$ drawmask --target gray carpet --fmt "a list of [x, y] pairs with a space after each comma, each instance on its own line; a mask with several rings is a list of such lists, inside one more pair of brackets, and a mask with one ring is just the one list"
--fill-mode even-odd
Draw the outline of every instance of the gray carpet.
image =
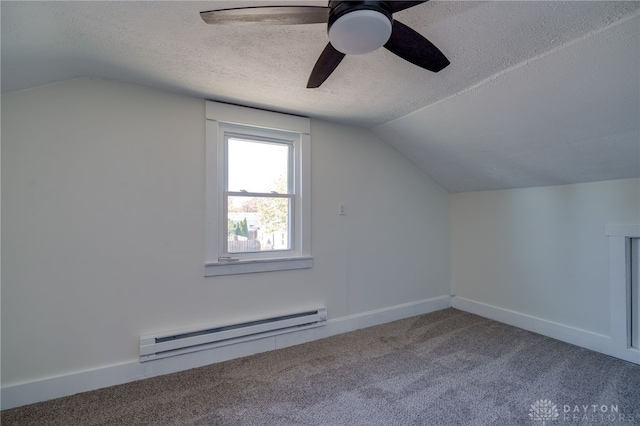
[[2, 412], [2, 425], [489, 425], [561, 425], [640, 424], [640, 366], [633, 364], [453, 309], [433, 313], [353, 332], [306, 344], [169, 375], [71, 396]]

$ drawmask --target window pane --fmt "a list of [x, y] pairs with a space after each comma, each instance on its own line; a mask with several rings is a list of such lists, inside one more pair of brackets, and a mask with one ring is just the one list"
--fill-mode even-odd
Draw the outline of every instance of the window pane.
[[283, 143], [271, 143], [246, 140], [230, 137], [228, 141], [228, 191], [237, 192], [243, 191], [265, 193], [276, 192], [282, 194], [288, 193], [288, 170], [290, 145]]
[[289, 215], [290, 207], [290, 198], [229, 196], [228, 201], [227, 224], [228, 229], [227, 236], [227, 251], [231, 253], [254, 252], [272, 250], [290, 250], [289, 236], [290, 232]]

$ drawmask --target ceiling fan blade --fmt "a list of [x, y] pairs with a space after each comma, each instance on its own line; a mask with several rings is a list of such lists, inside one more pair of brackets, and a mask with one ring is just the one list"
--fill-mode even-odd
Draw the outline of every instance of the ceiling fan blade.
[[428, 40], [412, 29], [398, 21], [394, 20], [390, 40], [383, 46], [388, 50], [400, 57], [418, 66], [433, 72], [438, 72], [447, 67], [450, 63], [443, 53]]
[[390, 4], [392, 13], [395, 13], [406, 9], [426, 2], [427, 0], [423, 0], [419, 1], [391, 1]]
[[200, 13], [201, 18], [208, 24], [256, 24], [279, 25], [327, 23], [330, 8], [321, 6], [259, 6], [257, 7], [250, 7], [226, 9], [206, 11]]
[[312, 71], [307, 84], [307, 88], [316, 88], [323, 84], [323, 83], [337, 67], [344, 57], [345, 54], [336, 50], [329, 42], [318, 59]]

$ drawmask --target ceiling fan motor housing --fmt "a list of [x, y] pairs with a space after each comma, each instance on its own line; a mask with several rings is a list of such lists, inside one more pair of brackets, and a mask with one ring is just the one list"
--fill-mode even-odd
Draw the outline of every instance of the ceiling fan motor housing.
[[383, 46], [388, 40], [391, 34], [392, 26], [392, 14], [390, 1], [332, 1], [328, 3], [330, 10], [328, 21], [328, 31], [330, 42], [336, 50], [346, 54], [363, 54], [371, 52]]

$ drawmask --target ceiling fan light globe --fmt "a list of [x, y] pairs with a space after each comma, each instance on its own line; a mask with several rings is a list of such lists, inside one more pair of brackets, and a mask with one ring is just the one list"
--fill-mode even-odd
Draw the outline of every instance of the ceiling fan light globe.
[[334, 48], [340, 52], [351, 55], [356, 55], [369, 53], [374, 51], [385, 45], [391, 36], [392, 28], [392, 24], [390, 19], [382, 13], [371, 10], [358, 10], [346, 14], [337, 19], [329, 28], [329, 39]]

